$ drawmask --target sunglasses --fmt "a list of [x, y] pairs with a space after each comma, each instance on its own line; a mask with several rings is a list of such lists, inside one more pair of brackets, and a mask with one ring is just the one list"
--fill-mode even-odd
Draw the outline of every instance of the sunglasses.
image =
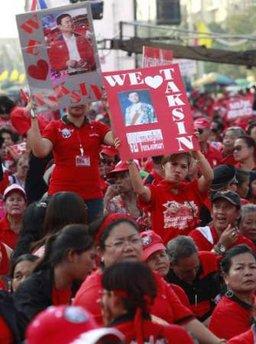
[[234, 149], [232, 150], [236, 151], [240, 151], [244, 148], [241, 146], [234, 146]]

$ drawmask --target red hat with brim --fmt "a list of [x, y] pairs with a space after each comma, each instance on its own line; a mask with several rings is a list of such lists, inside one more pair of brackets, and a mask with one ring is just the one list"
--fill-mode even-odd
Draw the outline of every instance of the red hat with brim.
[[200, 117], [202, 118], [197, 118], [194, 122], [194, 128], [197, 129], [210, 129], [211, 125], [208, 119], [206, 118], [204, 118]]
[[153, 254], [158, 251], [166, 250], [166, 248], [161, 237], [154, 232], [155, 231], [148, 230], [140, 233], [140, 236], [142, 240], [143, 252], [143, 256], [142, 254], [143, 261], [147, 261], [149, 257]]
[[119, 161], [115, 166], [115, 168], [111, 171], [108, 173], [109, 178], [110, 177], [114, 177], [116, 173], [124, 172], [129, 170], [128, 165], [127, 163], [123, 161]]

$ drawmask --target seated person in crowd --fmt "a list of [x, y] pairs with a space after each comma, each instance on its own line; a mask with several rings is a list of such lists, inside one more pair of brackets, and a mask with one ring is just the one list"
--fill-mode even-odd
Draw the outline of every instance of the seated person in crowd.
[[237, 227], [240, 216], [240, 212], [241, 204], [239, 195], [237, 193], [230, 191], [219, 191], [214, 193], [211, 199], [212, 201], [212, 222], [208, 226], [202, 227], [198, 227], [189, 234], [192, 238], [200, 251], [210, 251], [212, 250], [218, 254], [224, 254], [227, 249], [239, 244], [246, 244], [255, 250], [255, 246], [252, 241], [240, 234]]
[[238, 245], [227, 251], [224, 257], [221, 261], [221, 268], [227, 291], [218, 303], [213, 312], [209, 326], [209, 329], [218, 336], [227, 340], [244, 332], [249, 330], [253, 320], [253, 309], [255, 305], [256, 277], [256, 260], [255, 255], [247, 245]]
[[199, 252], [194, 242], [190, 237], [183, 236], [179, 236], [167, 243], [167, 252], [171, 263], [171, 267], [166, 277], [167, 281], [179, 285], [185, 292], [189, 300], [192, 310], [199, 320], [208, 322], [215, 305], [215, 299], [220, 292], [220, 282], [218, 268], [218, 258], [214, 253], [202, 251]]
[[129, 172], [134, 191], [138, 194], [140, 198], [141, 206], [147, 208], [151, 215], [152, 224], [152, 228], [163, 240], [165, 244], [173, 238], [181, 234], [186, 235], [199, 224], [199, 212], [207, 193], [209, 187], [213, 179], [213, 172], [208, 162], [204, 156], [199, 150], [192, 154], [198, 161], [202, 176], [197, 180], [190, 182], [186, 181], [189, 171], [189, 167], [191, 160], [191, 155], [188, 153], [180, 153], [167, 156], [162, 159], [162, 164], [165, 176], [160, 184], [147, 186], [143, 184], [137, 167], [132, 160], [129, 164]]
[[[154, 271], [158, 273], [167, 280], [168, 273], [170, 268], [170, 262], [168, 254], [167, 256], [166, 248], [163, 243], [161, 237], [151, 230], [147, 230], [140, 233], [140, 236], [142, 240], [143, 252], [142, 258], [145, 263]], [[183, 289], [176, 284], [170, 283], [173, 289], [179, 298], [182, 304], [190, 308], [189, 300], [186, 294]]]

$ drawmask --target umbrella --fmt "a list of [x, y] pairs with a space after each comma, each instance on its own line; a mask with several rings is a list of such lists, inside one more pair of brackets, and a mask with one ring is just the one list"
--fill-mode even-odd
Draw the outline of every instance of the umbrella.
[[234, 80], [231, 78], [225, 75], [216, 73], [210, 73], [203, 76], [203, 77], [196, 80], [193, 84], [194, 87], [198, 87], [210, 85], [229, 86], [229, 85], [236, 84]]

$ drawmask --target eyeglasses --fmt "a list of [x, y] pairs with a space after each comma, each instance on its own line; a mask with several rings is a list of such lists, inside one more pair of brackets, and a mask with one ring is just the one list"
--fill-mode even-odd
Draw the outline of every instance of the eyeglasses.
[[236, 151], [240, 151], [244, 148], [241, 146], [234, 146], [234, 149], [232, 150]]
[[113, 247], [119, 249], [124, 247], [126, 242], [127, 243], [130, 245], [135, 246], [137, 246], [142, 245], [142, 241], [140, 237], [136, 236], [137, 237], [131, 236], [133, 237], [129, 237], [117, 240], [110, 244], [105, 244], [105, 247]]

